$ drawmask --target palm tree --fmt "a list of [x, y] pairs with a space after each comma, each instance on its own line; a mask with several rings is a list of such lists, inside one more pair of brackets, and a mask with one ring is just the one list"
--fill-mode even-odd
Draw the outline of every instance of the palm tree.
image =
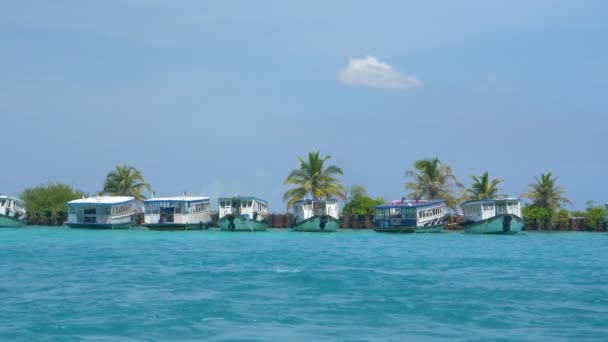
[[121, 196], [134, 196], [139, 202], [146, 198], [142, 195], [142, 188], [151, 191], [151, 185], [145, 181], [140, 171], [133, 167], [125, 164], [123, 165], [117, 165], [115, 170], [109, 172], [106, 177], [102, 193], [110, 195]]
[[334, 176], [344, 174], [339, 167], [332, 165], [325, 167], [324, 163], [332, 157], [328, 156], [321, 158], [318, 151], [313, 151], [308, 154], [308, 160], [298, 157], [300, 164], [300, 168], [292, 170], [284, 182], [285, 185], [295, 185], [295, 187], [287, 191], [283, 196], [283, 200], [288, 202], [289, 209], [295, 202], [304, 198], [310, 194], [314, 199], [327, 198], [335, 196], [346, 201], [345, 189]]
[[458, 204], [458, 200], [453, 195], [454, 186], [462, 188], [462, 184], [458, 182], [449, 165], [442, 164], [437, 157], [433, 158], [419, 160], [414, 163], [414, 170], [410, 170], [406, 172], [406, 177], [411, 177], [415, 180], [405, 184], [405, 188], [412, 191], [407, 196], [416, 199], [443, 199], [449, 207], [455, 210]]
[[490, 181], [489, 179], [488, 170], [480, 177], [476, 176], [471, 176], [474, 182], [471, 187], [467, 191], [469, 195], [467, 197], [472, 200], [476, 200], [493, 197], [497, 195], [501, 189], [497, 185], [504, 180], [500, 179], [495, 179]]
[[565, 204], [571, 204], [571, 201], [564, 197], [565, 192], [564, 187], [556, 186], [556, 182], [559, 177], [556, 176], [552, 178], [552, 172], [547, 172], [549, 173], [541, 174], [540, 179], [534, 176], [535, 183], [529, 184], [530, 190], [528, 193], [524, 194], [524, 197], [527, 197], [533, 200], [533, 205], [538, 207], [549, 208], [554, 210], [558, 209]]

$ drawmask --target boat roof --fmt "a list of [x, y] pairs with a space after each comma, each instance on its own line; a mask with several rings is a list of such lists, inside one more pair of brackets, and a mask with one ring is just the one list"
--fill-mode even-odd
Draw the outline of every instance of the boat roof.
[[499, 197], [491, 197], [482, 199], [465, 201], [461, 204], [463, 205], [476, 203], [483, 203], [501, 201], [520, 201], [520, 199], [515, 197], [501, 196], [497, 196]]
[[135, 197], [125, 196], [98, 196], [96, 197], [84, 198], [71, 201], [66, 204], [71, 205], [89, 205], [93, 204], [102, 205], [114, 205], [118, 204], [127, 203], [135, 200]]
[[328, 198], [330, 199], [316, 199], [318, 200], [309, 199], [299, 200], [293, 203], [293, 205], [294, 205], [306, 202], [326, 202], [337, 203], [338, 201], [339, 200], [332, 198]]
[[196, 202], [209, 201], [209, 197], [193, 196], [176, 196], [174, 197], [158, 197], [145, 200], [144, 199], [144, 203], [153, 202], [168, 202], [166, 201], [173, 202]]
[[397, 200], [399, 201], [394, 201], [380, 205], [374, 207], [376, 209], [399, 208], [415, 207], [419, 208], [431, 206], [436, 206], [440, 204], [445, 204], [445, 200]]
[[218, 202], [223, 201], [241, 200], [239, 201], [248, 200], [253, 200], [264, 203], [268, 205], [268, 202], [258, 197], [252, 196], [232, 196], [230, 197], [222, 197], [218, 198]]
[[0, 195], [0, 199], [7, 199], [19, 202], [24, 203], [21, 199], [15, 197], [4, 195]]

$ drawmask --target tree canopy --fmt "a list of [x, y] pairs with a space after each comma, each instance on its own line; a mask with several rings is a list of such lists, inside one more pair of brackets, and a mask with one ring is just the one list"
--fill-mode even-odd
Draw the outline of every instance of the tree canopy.
[[285, 185], [292, 185], [296, 186], [284, 193], [283, 200], [288, 202], [287, 204], [289, 209], [297, 201], [303, 199], [308, 195], [311, 195], [313, 199], [330, 198], [334, 196], [346, 200], [345, 189], [336, 177], [338, 175], [343, 175], [342, 170], [337, 166], [333, 165], [325, 166], [325, 162], [332, 156], [319, 157], [319, 151], [313, 151], [308, 154], [308, 160], [298, 157], [300, 164], [300, 168], [292, 170], [284, 182]]
[[348, 201], [343, 209], [342, 214], [346, 215], [369, 216], [374, 215], [374, 207], [383, 203], [384, 203], [384, 198], [379, 198], [373, 199], [368, 196], [366, 190], [363, 186], [359, 185], [354, 185], [351, 190], [351, 194]]
[[472, 176], [473, 183], [470, 188], [467, 189], [467, 195], [468, 199], [475, 200], [494, 197], [494, 196], [498, 195], [501, 189], [497, 186], [504, 180], [500, 179], [496, 179], [490, 180], [489, 175], [487, 170], [482, 176]]
[[61, 225], [67, 218], [67, 202], [76, 199], [84, 197], [85, 193], [81, 191], [73, 189], [71, 185], [55, 182], [49, 182], [48, 184], [26, 189], [19, 195], [26, 205], [28, 223], [38, 225]]
[[115, 170], [109, 172], [106, 177], [102, 193], [104, 194], [116, 196], [130, 196], [134, 197], [140, 201], [146, 199], [142, 192], [143, 188], [151, 192], [152, 188], [151, 185], [145, 181], [143, 175], [139, 170], [131, 166], [125, 164], [123, 165], [117, 165]]
[[559, 177], [552, 177], [552, 172], [547, 172], [549, 173], [541, 174], [540, 178], [534, 177], [535, 182], [530, 184], [529, 183], [530, 191], [523, 195], [533, 200], [533, 205], [536, 206], [550, 208], [554, 210], [559, 209], [563, 205], [572, 203], [564, 196], [565, 191], [562, 187], [555, 185]]
[[414, 169], [407, 171], [405, 176], [413, 178], [413, 181], [405, 183], [405, 188], [412, 191], [407, 196], [415, 199], [443, 199], [449, 207], [455, 210], [459, 202], [454, 195], [455, 188], [462, 188], [462, 184], [458, 182], [450, 166], [442, 163], [437, 157], [433, 158], [419, 160], [414, 163]]

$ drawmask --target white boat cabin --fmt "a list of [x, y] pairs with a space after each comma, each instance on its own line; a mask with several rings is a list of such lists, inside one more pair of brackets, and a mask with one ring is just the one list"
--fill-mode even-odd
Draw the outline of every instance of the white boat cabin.
[[18, 220], [23, 220], [26, 215], [26, 210], [25, 203], [21, 200], [13, 197], [2, 195], [0, 198], [0, 215], [11, 217]]
[[445, 218], [447, 214], [445, 201], [441, 200], [407, 200], [396, 200], [385, 204], [379, 205], [374, 208], [374, 223], [376, 227], [385, 228], [411, 228], [434, 226], [444, 223]]
[[196, 197], [192, 196], [188, 197], [183, 196], [181, 197], [166, 197], [149, 199], [144, 201], [145, 223], [150, 224], [182, 223], [186, 224], [193, 223], [206, 223], [210, 222], [210, 202], [209, 197]]
[[218, 209], [219, 219], [220, 219], [228, 215], [241, 216], [247, 219], [252, 219], [258, 221], [263, 221], [267, 219], [269, 214], [269, 207], [266, 201], [256, 197], [250, 196], [240, 197], [242, 196], [237, 196], [233, 197], [224, 197], [218, 199]]
[[316, 200], [308, 199], [295, 202], [292, 207], [294, 218], [296, 222], [300, 222], [311, 218], [317, 216], [329, 216], [339, 220], [339, 209], [338, 200], [334, 199], [324, 199]]
[[71, 201], [67, 203], [68, 209], [68, 224], [97, 224], [101, 225], [116, 224], [121, 224], [131, 222], [138, 207], [134, 197], [122, 196], [96, 196], [98, 197], [85, 198]]
[[514, 215], [521, 218], [522, 217], [520, 200], [518, 198], [504, 197], [497, 197], [493, 198], [489, 198], [480, 200], [475, 200], [464, 202], [462, 205], [465, 222], [466, 221], [478, 222], [502, 215]]

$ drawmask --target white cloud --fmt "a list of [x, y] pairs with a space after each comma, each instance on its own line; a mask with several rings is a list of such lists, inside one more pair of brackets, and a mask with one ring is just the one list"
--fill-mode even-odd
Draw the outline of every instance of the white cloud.
[[367, 57], [358, 59], [358, 58], [351, 59], [346, 67], [339, 72], [338, 77], [338, 81], [345, 85], [354, 86], [367, 86], [377, 88], [393, 90], [413, 88], [420, 86], [419, 80], [412, 76], [406, 75], [401, 73], [390, 65], [379, 60], [372, 56]]

